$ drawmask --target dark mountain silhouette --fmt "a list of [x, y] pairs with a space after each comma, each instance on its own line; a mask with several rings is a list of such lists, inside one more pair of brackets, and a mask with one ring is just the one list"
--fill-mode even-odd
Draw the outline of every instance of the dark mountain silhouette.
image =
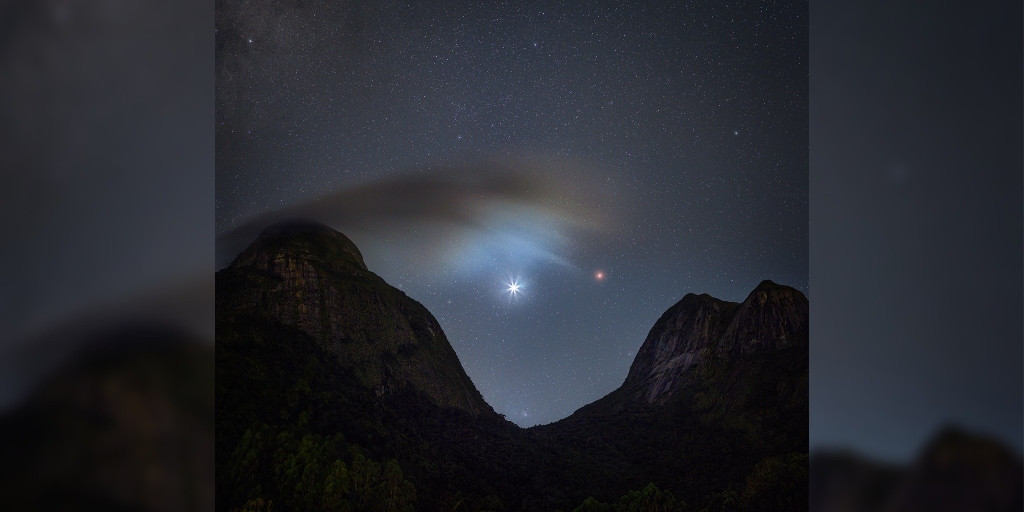
[[737, 359], [742, 356], [795, 346], [805, 346], [808, 341], [808, 301], [801, 293], [791, 288], [764, 281], [740, 304], [723, 301], [707, 295], [688, 294], [663, 314], [652, 329], [633, 362], [623, 387], [635, 388], [648, 404], [666, 401], [682, 385], [696, 382], [701, 364], [713, 358]]
[[[807, 506], [807, 299], [794, 289], [765, 280], [740, 304], [689, 294], [667, 311], [651, 330], [621, 388], [556, 423], [523, 430], [492, 411], [470, 381], [435, 319], [424, 307], [367, 270], [357, 248], [341, 234], [319, 223], [304, 221], [273, 225], [227, 268], [217, 273], [217, 509], [257, 508], [268, 502], [288, 510], [343, 507], [393, 509], [414, 505], [417, 510], [572, 510], [579, 506], [595, 510], [610, 504], [626, 509], [711, 509], [790, 510]], [[380, 505], [381, 496], [392, 496], [390, 505]]]
[[274, 225], [266, 230], [224, 271], [218, 273], [218, 287], [224, 285], [247, 293], [218, 294], [218, 313], [224, 313], [231, 319], [247, 315], [266, 316], [305, 333], [352, 371], [359, 382], [379, 395], [390, 393], [407, 384], [439, 406], [458, 408], [474, 414], [493, 412], [470, 380], [436, 320], [424, 307], [368, 270], [357, 247], [343, 235], [321, 224], [302, 220]]
[[[806, 501], [806, 465], [808, 408], [807, 300], [798, 290], [764, 281], [740, 304], [724, 301], [705, 295], [688, 294], [659, 318], [641, 347], [622, 386], [596, 402], [586, 405], [564, 420], [531, 429], [559, 446], [569, 446], [595, 459], [589, 465], [552, 460], [548, 466], [559, 474], [555, 480], [572, 481], [581, 486], [587, 481], [604, 481], [606, 499], [651, 481], [692, 502], [703, 503], [716, 496], [723, 501], [731, 496], [749, 508], [786, 509], [801, 508]], [[775, 499], [775, 505], [760, 502]]]

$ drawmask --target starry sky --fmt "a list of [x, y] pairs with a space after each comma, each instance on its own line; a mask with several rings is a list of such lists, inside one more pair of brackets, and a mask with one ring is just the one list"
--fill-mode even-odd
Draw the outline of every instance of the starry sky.
[[806, 2], [564, 3], [354, 3], [219, 1], [216, 16], [216, 194], [217, 266], [224, 267], [274, 216], [312, 216], [344, 232], [359, 246], [370, 269], [426, 306], [438, 320], [472, 380], [493, 408], [524, 427], [556, 421], [620, 386], [643, 339], [660, 314], [689, 292], [740, 302], [764, 278], [808, 292], [808, 39]]

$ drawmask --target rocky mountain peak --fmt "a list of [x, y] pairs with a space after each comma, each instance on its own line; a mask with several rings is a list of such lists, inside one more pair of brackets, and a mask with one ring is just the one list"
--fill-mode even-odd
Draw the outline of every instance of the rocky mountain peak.
[[[300, 330], [339, 358], [342, 365], [350, 369], [360, 382], [379, 396], [410, 386], [439, 405], [463, 409], [474, 414], [493, 411], [467, 376], [438, 322], [425, 307], [368, 270], [358, 249], [347, 237], [325, 225], [311, 221], [291, 221], [270, 226], [226, 269], [217, 273], [218, 328], [244, 316], [256, 316]], [[218, 335], [218, 341], [246, 342]]]
[[270, 267], [270, 262], [285, 255], [289, 255], [309, 261], [316, 261], [324, 264], [335, 270], [368, 270], [360, 252], [354, 243], [341, 233], [319, 222], [302, 219], [296, 219], [276, 223], [266, 228], [250, 246], [234, 260], [231, 266], [237, 268], [253, 265], [266, 269]]
[[764, 350], [773, 350], [808, 342], [808, 301], [804, 295], [796, 289], [766, 280], [760, 283], [742, 303], [724, 301], [705, 294], [698, 295], [689, 293], [665, 312], [652, 328], [636, 356], [623, 386], [639, 390], [646, 402], [651, 403], [662, 401], [670, 397], [676, 389], [692, 380], [695, 370], [711, 357], [739, 358]]
[[689, 293], [666, 311], [653, 326], [633, 361], [624, 385], [642, 387], [647, 402], [654, 402], [672, 392], [694, 368], [704, 360], [727, 326], [726, 321], [737, 304], [720, 300], [705, 294], [697, 295]]
[[718, 344], [719, 350], [733, 357], [739, 357], [764, 350], [779, 349], [798, 344], [807, 344], [809, 333], [808, 329], [809, 307], [807, 298], [796, 289], [766, 280], [760, 283], [740, 305]]

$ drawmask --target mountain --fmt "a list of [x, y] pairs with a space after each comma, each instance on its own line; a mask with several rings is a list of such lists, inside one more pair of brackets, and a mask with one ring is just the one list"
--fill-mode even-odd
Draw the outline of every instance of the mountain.
[[817, 452], [810, 457], [810, 511], [815, 512], [839, 512], [880, 511], [893, 512], [985, 510], [990, 511], [1016, 511], [1024, 509], [1024, 467], [1020, 457], [998, 441], [951, 426], [943, 429], [923, 448], [915, 460], [906, 466], [872, 461], [849, 452]]
[[707, 295], [687, 294], [661, 316], [652, 329], [637, 354], [623, 386], [639, 392], [639, 398], [650, 404], [666, 401], [680, 387], [696, 381], [701, 365], [717, 358], [737, 359], [749, 355], [797, 346], [806, 346], [808, 342], [808, 301], [798, 290], [765, 280], [740, 304], [720, 300]]
[[[765, 280], [741, 303], [726, 302], [707, 295], [687, 294], [661, 316], [650, 331], [633, 362], [624, 383], [618, 389], [560, 421], [531, 429], [557, 445], [572, 447], [580, 453], [608, 453], [617, 462], [619, 471], [608, 471], [606, 459], [599, 457], [590, 462], [563, 464], [556, 460], [550, 466], [560, 480], [605, 482], [605, 499], [649, 480], [683, 497], [687, 502], [744, 495], [751, 506], [759, 499], [783, 499], [783, 510], [805, 504], [808, 425], [808, 300], [797, 290]], [[758, 482], [758, 472], [770, 469], [772, 482]]]
[[458, 408], [474, 414], [494, 413], [466, 374], [436, 319], [419, 303], [368, 270], [358, 249], [348, 238], [324, 225], [309, 221], [293, 221], [269, 227], [226, 269], [218, 273], [218, 313], [232, 319], [239, 316], [267, 314], [284, 325], [298, 329], [314, 338], [324, 349], [336, 355], [341, 363], [352, 370], [359, 382], [381, 396], [408, 384], [430, 398], [437, 406]]
[[621, 388], [554, 424], [522, 429], [495, 413], [470, 381], [436, 320], [424, 307], [368, 270], [354, 244], [341, 234], [316, 222], [300, 221], [270, 226], [217, 277], [216, 407], [217, 509], [259, 508], [271, 500], [276, 508], [310, 510], [345, 504], [359, 509], [474, 510], [571, 510], [585, 502], [593, 509], [608, 504], [660, 503], [666, 508], [739, 506], [761, 510], [787, 510], [806, 503], [807, 423], [807, 299], [796, 290], [765, 280], [740, 304], [691, 293], [667, 311], [650, 331]]

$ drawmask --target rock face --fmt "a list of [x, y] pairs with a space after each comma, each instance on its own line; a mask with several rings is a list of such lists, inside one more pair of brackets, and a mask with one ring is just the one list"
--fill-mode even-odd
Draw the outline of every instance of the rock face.
[[643, 391], [643, 398], [648, 404], [666, 398], [688, 378], [694, 369], [708, 357], [727, 326], [727, 321], [738, 304], [720, 300], [707, 295], [687, 294], [661, 316], [652, 328], [633, 361], [623, 387], [639, 386]]
[[707, 295], [688, 294], [664, 313], [652, 328], [632, 364], [623, 387], [640, 390], [643, 400], [651, 404], [661, 402], [671, 397], [674, 391], [692, 380], [697, 368], [710, 359], [735, 359], [760, 352], [779, 349], [808, 342], [808, 300], [797, 290], [765, 280], [741, 303], [723, 301]]
[[809, 315], [808, 299], [799, 291], [790, 287], [776, 284], [766, 280], [757, 287], [739, 307], [719, 342], [719, 350], [734, 358], [767, 350], [780, 349], [795, 345], [807, 345], [809, 337], [808, 321]]
[[310, 221], [291, 221], [270, 226], [228, 267], [217, 274], [218, 320], [232, 321], [245, 315], [264, 316], [307, 333], [339, 358], [343, 366], [350, 368], [358, 380], [380, 396], [408, 385], [440, 406], [460, 408], [473, 414], [493, 411], [469, 379], [435, 318], [421, 305], [368, 270], [357, 247], [345, 236], [324, 225]]

